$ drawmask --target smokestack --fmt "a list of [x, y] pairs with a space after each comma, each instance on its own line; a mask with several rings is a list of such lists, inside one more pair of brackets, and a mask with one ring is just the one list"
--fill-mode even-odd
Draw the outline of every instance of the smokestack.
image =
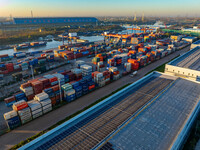
[[136, 12], [135, 14], [134, 21], [137, 21]]
[[143, 22], [144, 20], [144, 13], [143, 11], [142, 20]]
[[31, 9], [31, 16], [33, 19], [33, 13]]

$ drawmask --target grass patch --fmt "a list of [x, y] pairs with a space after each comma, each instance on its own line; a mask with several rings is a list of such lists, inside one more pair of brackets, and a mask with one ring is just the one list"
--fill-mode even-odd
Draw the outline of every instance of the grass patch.
[[[67, 121], [72, 118], [86, 110], [100, 102], [112, 95], [116, 93], [126, 87], [130, 85], [132, 83], [129, 83], [125, 85], [115, 91], [100, 99], [90, 105], [75, 113], [56, 123], [56, 124], [41, 132], [29, 138], [24, 141], [23, 141], [16, 145], [11, 148], [10, 149], [10, 150], [14, 150], [21, 147], [22, 146], [30, 142], [40, 136], [46, 133], [56, 127]], [[62, 104], [61, 105], [62, 107]]]
[[159, 66], [153, 70], [149, 72], [146, 74], [145, 75], [145, 76], [155, 71], [162, 72], [164, 73], [165, 69], [165, 65], [175, 59], [181, 55], [178, 55], [178, 56], [163, 64]]

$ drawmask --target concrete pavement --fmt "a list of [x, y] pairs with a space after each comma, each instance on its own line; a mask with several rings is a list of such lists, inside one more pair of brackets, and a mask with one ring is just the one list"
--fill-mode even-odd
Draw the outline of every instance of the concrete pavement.
[[28, 123], [8, 133], [1, 136], [0, 137], [0, 150], [3, 150], [8, 149], [22, 141], [46, 129], [58, 122], [64, 119], [68, 116], [71, 115], [87, 106], [93, 103], [97, 100], [107, 95], [121, 87], [126, 84], [134, 82], [139, 79], [143, 77], [146, 74], [159, 66], [167, 62], [190, 49], [190, 45], [188, 47], [176, 52], [161, 59], [143, 68], [138, 71], [138, 75], [133, 78], [126, 76], [104, 87], [97, 90], [78, 99], [58, 109], [47, 114]]

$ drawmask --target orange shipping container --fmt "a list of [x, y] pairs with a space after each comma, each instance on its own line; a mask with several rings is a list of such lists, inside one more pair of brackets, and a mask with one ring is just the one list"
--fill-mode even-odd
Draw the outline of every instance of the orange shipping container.
[[137, 60], [133, 59], [132, 59], [128, 59], [129, 64], [130, 63], [134, 63], [132, 64], [137, 63]]
[[28, 83], [21, 84], [21, 88], [23, 88], [23, 89], [31, 86], [31, 83], [27, 82]]

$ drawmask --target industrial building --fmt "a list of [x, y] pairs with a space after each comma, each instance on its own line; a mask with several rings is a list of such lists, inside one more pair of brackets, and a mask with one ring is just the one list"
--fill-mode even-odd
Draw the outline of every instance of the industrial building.
[[192, 43], [197, 40], [197, 37], [183, 37], [182, 40], [185, 41]]
[[96, 18], [92, 17], [55, 17], [37, 18], [33, 17], [35, 18], [13, 18], [14, 25], [15, 24], [20, 24], [18, 25], [27, 24], [50, 24], [67, 23], [87, 23], [91, 22], [96, 23], [98, 20]]
[[197, 41], [191, 44], [191, 49], [195, 48], [196, 46], [200, 46], [200, 40]]
[[99, 103], [43, 135], [18, 149], [20, 150], [37, 149], [35, 150], [46, 149], [112, 149], [159, 149], [179, 148], [184, 140], [196, 116], [199, 109], [200, 83], [195, 82], [169, 75], [153, 72], [125, 88]]
[[182, 31], [190, 32], [199, 33], [200, 33], [200, 29], [196, 28], [190, 28], [186, 29], [182, 29]]
[[200, 46], [198, 46], [179, 57], [169, 63], [165, 65], [165, 73], [172, 75], [173, 75], [189, 79], [189, 80], [200, 81]]
[[185, 36], [181, 35], [171, 35], [170, 39], [174, 40], [175, 41], [181, 41], [181, 39]]

